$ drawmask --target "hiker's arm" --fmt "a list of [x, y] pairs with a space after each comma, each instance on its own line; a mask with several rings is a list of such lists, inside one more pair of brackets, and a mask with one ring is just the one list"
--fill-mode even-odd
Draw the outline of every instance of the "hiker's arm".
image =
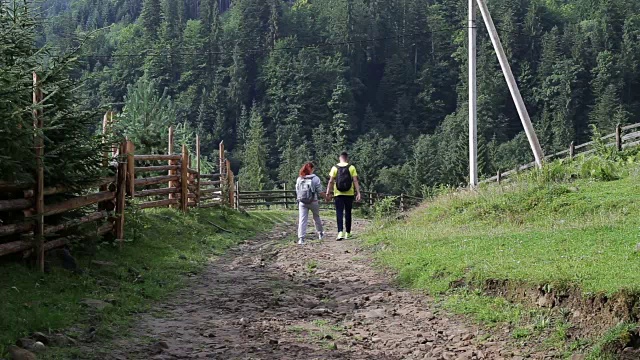
[[357, 176], [354, 176], [353, 179], [354, 184], [356, 192], [356, 201], [361, 201], [361, 197], [360, 186], [359, 181]]
[[317, 195], [318, 194], [322, 197], [324, 198], [326, 195], [323, 188], [322, 183], [319, 177], [314, 177], [314, 189]]
[[328, 183], [327, 187], [326, 196], [326, 200], [329, 201], [333, 192], [334, 177], [332, 176], [331, 176]]

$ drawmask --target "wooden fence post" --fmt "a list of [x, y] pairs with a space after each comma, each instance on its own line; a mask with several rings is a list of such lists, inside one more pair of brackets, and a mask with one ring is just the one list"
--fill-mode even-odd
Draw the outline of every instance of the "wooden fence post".
[[226, 169], [225, 157], [224, 152], [225, 151], [224, 146], [224, 141], [219, 142], [219, 169], [220, 177], [219, 177], [221, 193], [221, 201], [224, 205], [225, 199], [228, 195], [228, 188], [227, 177], [225, 173]]
[[569, 151], [569, 155], [570, 159], [573, 159], [575, 155], [575, 143], [573, 140], [570, 144]]
[[502, 175], [500, 169], [499, 171], [498, 169], [497, 174], [496, 180], [498, 184], [500, 184], [502, 179]]
[[401, 193], [400, 198], [400, 209], [403, 213], [405, 210], [405, 198], [403, 193]]
[[199, 134], [196, 134], [196, 172], [197, 170], [196, 179], [196, 206], [199, 206], [200, 200], [200, 183], [201, 165], [201, 161], [200, 156], [201, 158], [200, 149], [200, 139]]
[[188, 170], [189, 158], [188, 151], [186, 145], [182, 145], [182, 151], [180, 176], [181, 182], [180, 180], [181, 186], [181, 197], [180, 201], [181, 209], [184, 213], [188, 211], [188, 197], [189, 193], [188, 188]]
[[230, 178], [229, 185], [229, 205], [230, 207], [234, 207], [235, 197], [235, 182], [234, 175], [233, 171], [229, 171], [229, 180]]
[[230, 161], [227, 159], [224, 160], [225, 164], [225, 181], [226, 189], [227, 193], [222, 195], [225, 196], [225, 202], [229, 201], [228, 202], [228, 206], [232, 206], [233, 192], [233, 179], [234, 175], [230, 167]]
[[237, 211], [240, 207], [240, 196], [239, 181], [236, 181], [235, 184], [235, 199], [234, 206]]
[[225, 161], [225, 153], [224, 141], [221, 141], [219, 144], [219, 162], [220, 174], [222, 178], [226, 168]]
[[[103, 137], [102, 140], [102, 144], [105, 145], [107, 144], [106, 138], [109, 132], [110, 128], [110, 111], [108, 111], [103, 115], [102, 133]], [[109, 150], [104, 151], [103, 156], [103, 161], [102, 165], [104, 169], [108, 168], [110, 158], [117, 152], [112, 146]], [[113, 208], [109, 209], [109, 203], [110, 201], [98, 203], [98, 210], [113, 210]], [[108, 184], [104, 184], [99, 187], [99, 190], [102, 192], [108, 190]]]
[[[110, 112], [108, 111], [104, 114], [103, 118], [102, 131], [103, 138], [102, 139], [102, 143], [105, 144], [107, 135], [109, 132], [110, 123], [109, 122], [109, 116]], [[103, 154], [103, 167], [108, 167], [109, 163], [109, 156], [113, 154], [115, 152], [113, 148], [109, 151], [105, 151]]]
[[284, 197], [285, 209], [289, 210], [288, 209], [288, 201], [287, 186], [286, 182], [284, 183], [283, 184], [284, 193]]
[[135, 193], [135, 146], [133, 142], [127, 139], [126, 144], [127, 168], [127, 194], [132, 198], [134, 197]]
[[44, 166], [43, 162], [44, 150], [44, 144], [42, 131], [43, 125], [43, 114], [42, 107], [43, 95], [39, 76], [33, 71], [33, 99], [34, 131], [35, 135], [34, 139], [34, 143], [36, 163], [35, 175], [36, 185], [34, 191], [35, 199], [36, 225], [35, 223], [34, 235], [36, 242], [37, 258], [38, 266], [41, 272], [44, 272]]
[[[169, 135], [168, 142], [168, 155], [173, 155], [174, 151], [174, 133], [173, 126], [170, 126], [168, 130], [169, 132], [168, 137]], [[170, 188], [174, 188], [178, 184], [174, 181], [169, 181], [168, 186]], [[173, 176], [176, 175], [176, 170], [169, 170], [168, 173], [169, 176]], [[174, 167], [177, 163], [173, 160], [169, 160], [169, 165]], [[169, 195], [169, 199], [173, 199], [175, 198], [175, 194], [171, 193]], [[172, 205], [170, 205], [170, 207], [175, 207]]]
[[127, 147], [127, 142], [123, 142], [120, 146], [118, 162], [117, 175], [116, 205], [116, 220], [115, 225], [116, 239], [119, 243], [119, 246], [122, 247], [124, 239], [125, 206], [127, 171], [128, 156], [126, 155]]
[[622, 129], [620, 124], [617, 124], [615, 133], [616, 143], [616, 147], [617, 151], [622, 151]]
[[[109, 119], [108, 123], [111, 128], [113, 125], [113, 117], [114, 113], [113, 111], [109, 111]], [[116, 157], [114, 156], [117, 156], [118, 152], [118, 145], [116, 145], [112, 147], [112, 159]]]

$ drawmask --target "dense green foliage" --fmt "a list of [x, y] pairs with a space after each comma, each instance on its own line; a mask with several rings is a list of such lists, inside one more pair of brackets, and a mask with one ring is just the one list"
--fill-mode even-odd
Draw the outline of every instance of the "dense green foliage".
[[[466, 32], [466, 2], [449, 0], [233, 0], [231, 8], [226, 0], [49, 0], [44, 4], [48, 16], [40, 41], [61, 49], [71, 49], [86, 32], [109, 26], [93, 34], [93, 40], [82, 49], [82, 66], [76, 75], [90, 85], [94, 105], [113, 103], [119, 110], [129, 87], [144, 74], [155, 80], [158, 93], [165, 91], [175, 102], [176, 117], [199, 129], [208, 139], [202, 154], [213, 155], [218, 141], [224, 140], [234, 159], [234, 167], [268, 163], [255, 188], [294, 181], [296, 169], [304, 159], [315, 158], [322, 173], [326, 173], [340, 149], [350, 149], [363, 170], [363, 185], [372, 190], [421, 192], [427, 185], [464, 183], [467, 173]], [[590, 135], [589, 123], [608, 133], [617, 123], [631, 122], [640, 113], [640, 26], [640, 1], [536, 0], [496, 0], [489, 3], [503, 43], [545, 151], [565, 149], [571, 141], [585, 141]], [[479, 53], [478, 58], [480, 171], [486, 175], [531, 160], [530, 150], [484, 27], [479, 20]], [[249, 114], [259, 112], [267, 145], [255, 160], [242, 153], [243, 143], [249, 136]]]
[[[38, 50], [35, 45], [37, 26], [34, 16], [25, 3], [2, 1], [0, 5], [0, 181], [21, 182], [32, 182], [35, 167], [34, 144], [34, 120], [33, 111], [38, 110], [42, 112], [44, 128], [37, 133], [44, 137], [44, 150], [45, 184], [53, 184], [80, 185], [91, 181], [101, 174], [101, 150], [102, 138], [91, 135], [91, 129], [96, 123], [96, 113], [88, 110], [75, 82], [68, 77], [75, 65], [72, 52], [62, 57], [53, 54], [48, 47]], [[43, 103], [33, 105], [33, 71], [39, 75], [44, 98]]]

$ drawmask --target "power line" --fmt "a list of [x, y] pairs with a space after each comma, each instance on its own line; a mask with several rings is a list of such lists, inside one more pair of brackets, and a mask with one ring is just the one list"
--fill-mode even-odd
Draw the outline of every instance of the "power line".
[[[375, 38], [361, 39], [337, 42], [318, 42], [311, 44], [297, 46], [277, 47], [269, 49], [264, 48], [244, 49], [240, 53], [249, 54], [277, 51], [298, 50], [312, 48], [320, 48], [361, 44], [390, 40], [396, 40], [400, 41], [406, 38], [413, 38], [431, 34], [435, 32], [450, 32], [450, 30], [435, 30], [416, 33], [402, 34], [391, 36]], [[192, 56], [225, 55], [231, 53], [228, 51], [215, 51], [193, 52], [187, 53], [183, 52], [167, 53], [158, 53], [151, 49], [146, 49], [136, 54], [115, 54], [107, 55], [89, 54], [79, 55], [80, 58], [116, 58], [158, 56]]]
[[[437, 33], [450, 33], [456, 29], [433, 29], [428, 31], [404, 34], [398, 34], [391, 36], [373, 38], [359, 39], [337, 42], [330, 42], [325, 39], [317, 41], [314, 43], [304, 45], [272, 48], [268, 49], [264, 48], [245, 49], [240, 52], [244, 54], [252, 54], [266, 52], [279, 51], [298, 50], [312, 48], [321, 48], [341, 46], [370, 43], [391, 40], [401, 41], [407, 38], [415, 38], [421, 36]], [[106, 55], [96, 54], [81, 54], [76, 57], [81, 58], [106, 58], [110, 59], [117, 58], [158, 57], [169, 56], [179, 56], [183, 57], [196, 56], [225, 55], [230, 53], [230, 51], [209, 51], [187, 52], [158, 52], [154, 49], [144, 49], [135, 54], [129, 53], [114, 53]], [[237, 43], [241, 41], [256, 39], [255, 37], [245, 37], [247, 38], [235, 39]], [[295, 39], [300, 37], [296, 34]], [[303, 36], [302, 38], [312, 38]], [[196, 45], [186, 47], [196, 47]], [[182, 45], [180, 47], [186, 46]]]

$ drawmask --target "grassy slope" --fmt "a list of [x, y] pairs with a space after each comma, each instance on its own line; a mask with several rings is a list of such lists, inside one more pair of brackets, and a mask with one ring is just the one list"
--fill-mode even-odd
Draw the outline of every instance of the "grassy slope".
[[[247, 216], [226, 209], [192, 211], [187, 216], [169, 209], [148, 211], [128, 217], [127, 238], [133, 240], [126, 243], [122, 251], [111, 245], [103, 245], [97, 252], [91, 251], [78, 257], [79, 265], [88, 270], [80, 276], [61, 269], [55, 269], [53, 273], [43, 275], [16, 263], [0, 264], [0, 339], [0, 357], [8, 346], [18, 338], [33, 332], [64, 328], [76, 324], [83, 324], [76, 330], [83, 331], [82, 327], [94, 326], [100, 336], [124, 330], [131, 314], [146, 310], [156, 301], [161, 299], [183, 284], [185, 277], [202, 269], [213, 256], [221, 254], [225, 249], [261, 231], [267, 230], [276, 222], [282, 221], [286, 215], [278, 212], [254, 212]], [[79, 299], [87, 298], [114, 301], [115, 306], [101, 312], [97, 319], [89, 316], [89, 312], [79, 304]], [[90, 266], [91, 260], [112, 261], [116, 266], [100, 268]], [[233, 232], [233, 234], [222, 232], [212, 226], [211, 222]]]
[[500, 298], [486, 297], [481, 292], [453, 288], [452, 283], [460, 284], [459, 280], [482, 286], [488, 279], [508, 280], [530, 286], [542, 285], [557, 289], [567, 286], [577, 287], [585, 293], [600, 293], [611, 294], [623, 290], [640, 293], [640, 252], [636, 251], [636, 244], [640, 242], [640, 153], [635, 151], [606, 158], [584, 158], [568, 163], [554, 163], [543, 170], [525, 175], [516, 182], [505, 186], [489, 185], [476, 192], [460, 192], [441, 195], [412, 212], [404, 221], [381, 223], [366, 234], [366, 241], [377, 249], [378, 260], [384, 266], [397, 271], [399, 281], [406, 286], [426, 290], [442, 299], [441, 304], [450, 311], [467, 315], [489, 326], [507, 326], [515, 340], [533, 337], [543, 348], [561, 349], [567, 354], [590, 349], [589, 359], [613, 359], [609, 352], [626, 344], [630, 329], [636, 329], [638, 324], [623, 324], [610, 330], [599, 339], [569, 339], [566, 332], [571, 326], [562, 310], [554, 312], [542, 309], [528, 309]]
[[621, 289], [640, 290], [640, 257], [633, 251], [640, 238], [637, 233], [640, 226], [640, 189], [638, 169], [634, 167], [620, 180], [606, 182], [581, 179], [571, 183], [550, 183], [539, 185], [512, 185], [508, 187], [488, 187], [476, 193], [466, 192], [441, 196], [413, 212], [405, 222], [390, 225], [379, 231], [371, 232], [368, 237], [371, 243], [385, 245], [379, 256], [382, 263], [397, 270], [401, 281], [406, 285], [426, 289], [435, 293], [447, 291], [451, 282], [461, 279], [480, 282], [490, 279], [508, 279], [542, 285], [549, 284], [556, 286], [570, 284], [578, 285], [583, 291], [612, 293]]

